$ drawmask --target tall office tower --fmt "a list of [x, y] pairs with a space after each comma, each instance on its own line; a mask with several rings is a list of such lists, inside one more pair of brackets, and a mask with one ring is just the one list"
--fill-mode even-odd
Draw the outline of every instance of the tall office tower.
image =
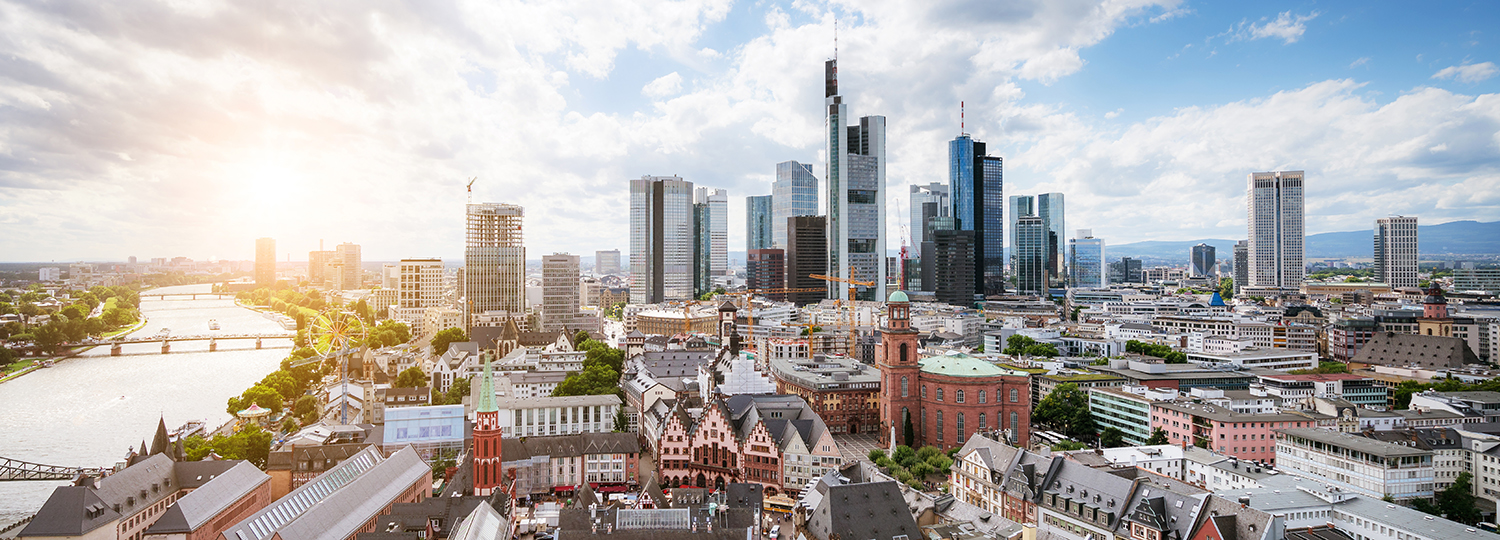
[[541, 325], [543, 330], [550, 331], [569, 329], [578, 329], [575, 319], [579, 313], [580, 289], [579, 256], [566, 254], [553, 254], [542, 257], [542, 278], [543, 296], [541, 314]]
[[[938, 263], [938, 254], [936, 241], [938, 233], [945, 231], [952, 231], [956, 229], [956, 219], [951, 216], [936, 216], [926, 218], [921, 234], [924, 239], [920, 246], [920, 267], [918, 283], [914, 284], [924, 292], [936, 292], [938, 277], [937, 271]], [[933, 206], [937, 203], [929, 202], [924, 205]]]
[[343, 243], [336, 246], [334, 258], [342, 264], [341, 270], [342, 274], [338, 280], [338, 290], [349, 290], [362, 288], [362, 271], [361, 248], [358, 244], [348, 243]]
[[747, 212], [746, 211], [747, 221], [746, 231], [747, 239], [747, 252], [752, 250], [769, 249], [773, 247], [773, 229], [772, 225], [773, 205], [773, 196], [767, 195], [763, 196], [751, 196], [746, 198]]
[[785, 250], [789, 248], [787, 242], [787, 218], [804, 215], [818, 215], [818, 181], [812, 172], [810, 164], [805, 164], [794, 161], [787, 161], [776, 164], [776, 179], [772, 188], [773, 209], [772, 222], [772, 247]]
[[427, 308], [442, 306], [444, 271], [442, 259], [430, 258], [401, 259], [396, 267], [397, 283], [397, 303], [389, 308], [390, 318], [407, 324], [414, 335], [421, 335], [428, 332], [436, 332], [442, 328], [430, 329], [423, 327]]
[[331, 262], [337, 253], [333, 251], [326, 251], [321, 250], [309, 252], [308, 275], [308, 282], [315, 284], [323, 284], [330, 278], [327, 274], [327, 265]]
[[1393, 216], [1376, 220], [1374, 235], [1374, 249], [1375, 277], [1380, 281], [1394, 287], [1417, 287], [1418, 247], [1417, 217]]
[[[788, 219], [787, 232], [788, 248], [785, 255], [787, 266], [785, 279], [788, 288], [836, 288], [839, 284], [825, 282], [809, 276], [816, 274], [828, 274], [827, 241], [827, 218], [823, 216], [795, 216]], [[826, 292], [802, 292], [789, 295], [788, 299], [800, 306], [817, 303], [828, 296]]]
[[594, 273], [600, 275], [617, 274], [621, 272], [620, 259], [621, 259], [619, 250], [605, 250], [603, 251], [596, 251]]
[[952, 213], [957, 225], [957, 230], [974, 232], [974, 255], [976, 263], [974, 291], [982, 296], [1001, 294], [1004, 289], [1004, 232], [1003, 160], [999, 157], [987, 155], [985, 143], [973, 140], [966, 134], [962, 134], [949, 143], [949, 181], [951, 189]]
[[[786, 286], [785, 276], [787, 268], [784, 250], [780, 249], [768, 248], [764, 249], [754, 249], [747, 252], [746, 281], [746, 288], [752, 290], [780, 289]], [[766, 298], [777, 301], [785, 301], [785, 293], [765, 293]]]
[[[827, 107], [828, 161], [827, 183], [828, 197], [828, 266], [831, 275], [876, 283], [857, 293], [858, 299], [876, 301], [887, 299], [885, 194], [886, 176], [885, 119], [882, 115], [861, 117], [857, 124], [852, 121], [837, 88], [837, 59], [825, 63], [825, 103]], [[848, 288], [831, 286], [828, 297], [848, 299]]]
[[[1061, 281], [1067, 275], [1066, 264], [1063, 260], [1065, 231], [1065, 207], [1063, 193], [1044, 193], [1033, 196], [1027, 195], [1010, 197], [1010, 225], [1014, 227], [1020, 217], [1033, 216], [1041, 218], [1045, 230], [1042, 234], [1043, 265], [1049, 284]], [[1011, 234], [1013, 257], [1014, 259], [1018, 239], [1016, 234]]]
[[702, 237], [701, 244], [705, 251], [705, 276], [722, 276], [728, 273], [727, 241], [728, 231], [728, 199], [726, 190], [700, 187], [694, 191], [694, 205], [703, 209], [701, 225], [696, 232]]
[[1273, 171], [1247, 174], [1249, 286], [1293, 289], [1300, 287], [1305, 273], [1304, 222], [1304, 173], [1300, 171]]
[[692, 268], [693, 282], [693, 296], [699, 296], [711, 290], [711, 255], [712, 251], [709, 218], [711, 213], [706, 202], [696, 202], [696, 195], [693, 207], [693, 264]]
[[1234, 268], [1233, 287], [1233, 292], [1237, 295], [1240, 289], [1248, 284], [1249, 269], [1248, 254], [1248, 240], [1240, 240], [1233, 246], [1233, 264]]
[[1216, 262], [1216, 248], [1205, 243], [1201, 243], [1192, 247], [1190, 254], [1191, 259], [1190, 264], [1190, 276], [1195, 277], [1208, 277], [1214, 274]]
[[1104, 240], [1093, 237], [1091, 229], [1077, 229], [1074, 239], [1070, 240], [1069, 247], [1069, 257], [1070, 261], [1068, 266], [1070, 273], [1069, 286], [1080, 288], [1105, 288], [1107, 284], [1107, 272], [1104, 265]]
[[934, 217], [947, 217], [951, 215], [952, 205], [950, 198], [949, 185], [934, 182], [924, 186], [916, 185], [910, 185], [910, 241], [913, 247], [920, 246], [922, 242], [929, 240], [925, 235], [928, 219]]
[[256, 243], [255, 281], [258, 287], [269, 287], [275, 284], [276, 279], [275, 240], [271, 238], [258, 238]]
[[1129, 257], [1122, 257], [1120, 261], [1108, 264], [1109, 272], [1109, 283], [1144, 283], [1144, 273], [1142, 269], [1142, 261], [1138, 259], [1133, 259]]
[[495, 203], [483, 203], [466, 205], [467, 222], [465, 264], [465, 328], [472, 326], [475, 317], [488, 311], [503, 311], [513, 314], [525, 313], [525, 252], [522, 224], [525, 210], [519, 205]]
[[694, 237], [693, 206], [693, 184], [675, 176], [645, 176], [631, 180], [630, 235], [630, 304], [646, 304], [677, 300], [686, 300], [693, 296]]
[[975, 280], [978, 243], [975, 231], [946, 229], [934, 231], [933, 247], [934, 271], [933, 287], [937, 301], [957, 306], [972, 307], [975, 303], [976, 280]]
[[1017, 293], [1046, 296], [1048, 292], [1047, 288], [1047, 261], [1048, 233], [1043, 220], [1036, 216], [1022, 216], [1017, 218], [1014, 231], [1015, 245], [1015, 254], [1013, 272], [1016, 278]]

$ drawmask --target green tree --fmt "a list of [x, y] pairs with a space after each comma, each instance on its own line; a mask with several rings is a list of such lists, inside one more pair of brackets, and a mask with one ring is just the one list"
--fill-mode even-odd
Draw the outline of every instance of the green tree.
[[276, 390], [262, 384], [258, 384], [246, 390], [242, 395], [244, 407], [248, 407], [252, 403], [258, 405], [262, 408], [268, 409], [274, 412], [279, 412], [283, 407], [284, 399]]
[[613, 431], [622, 433], [628, 431], [628, 419], [623, 408], [619, 408], [615, 417]]
[[877, 462], [881, 459], [886, 457], [886, 452], [882, 449], [878, 448], [874, 448], [868, 453], [867, 457], [873, 462]]
[[1153, 431], [1150, 437], [1145, 441], [1145, 445], [1149, 446], [1169, 444], [1167, 433], [1161, 427], [1157, 427]]
[[1062, 440], [1055, 444], [1051, 445], [1051, 449], [1055, 451], [1067, 451], [1086, 449], [1088, 446], [1080, 442], [1069, 440]]
[[427, 383], [427, 377], [420, 367], [413, 366], [399, 373], [393, 386], [399, 388], [413, 388], [425, 386]]
[[1423, 391], [1431, 387], [1431, 384], [1426, 384], [1411, 380], [1407, 380], [1397, 384], [1393, 391], [1394, 407], [1397, 410], [1403, 410], [1409, 407], [1412, 395]]
[[1288, 373], [1297, 374], [1336, 374], [1349, 372], [1348, 365], [1344, 363], [1335, 361], [1325, 361], [1319, 363], [1319, 368], [1292, 370]]
[[926, 461], [936, 472], [945, 473], [950, 470], [954, 462], [951, 458], [945, 455], [938, 455], [930, 458]]
[[444, 404], [461, 404], [464, 397], [469, 395], [470, 391], [470, 378], [455, 378], [450, 387], [444, 395]]
[[591, 336], [588, 332], [583, 330], [578, 330], [573, 337], [574, 339], [574, 343], [580, 344], [586, 341], [589, 341]]
[[1457, 477], [1452, 485], [1435, 495], [1436, 506], [1451, 520], [1471, 525], [1478, 523], [1483, 517], [1481, 510], [1477, 506], [1477, 499], [1472, 493], [1472, 473], [1464, 472]]
[[1075, 383], [1065, 383], [1057, 387], [1039, 402], [1032, 415], [1032, 422], [1047, 429], [1059, 432], [1073, 439], [1093, 440], [1095, 436], [1095, 425], [1089, 410], [1087, 396]]
[[563, 381], [557, 385], [551, 395], [557, 396], [604, 395], [618, 393], [619, 372], [602, 363], [584, 367], [583, 371], [570, 373]]
[[1029, 337], [1018, 334], [1012, 334], [1007, 340], [1007, 346], [1002, 352], [1007, 355], [1012, 356], [1020, 356], [1025, 354], [1027, 348], [1036, 345], [1035, 340]]
[[296, 398], [303, 393], [299, 386], [299, 382], [291, 372], [283, 370], [278, 370], [267, 375], [259, 384], [272, 389], [284, 400], [291, 400]]
[[910, 411], [903, 411], [903, 441], [908, 446], [915, 443], [915, 433]]
[[1110, 426], [1101, 430], [1099, 437], [1100, 445], [1105, 448], [1113, 448], [1125, 446], [1127, 445], [1125, 441], [1123, 432], [1117, 428]]
[[934, 446], [928, 445], [929, 446], [924, 446], [916, 451], [916, 456], [919, 461], [924, 461], [938, 455], [942, 454], [942, 450]]
[[292, 412], [299, 417], [304, 417], [309, 413], [315, 413], [319, 404], [318, 398], [310, 395], [306, 395], [297, 398], [292, 408]]
[[456, 343], [467, 342], [469, 339], [463, 329], [455, 327], [441, 330], [434, 335], [431, 341], [431, 347], [434, 355], [440, 356], [446, 353], [449, 349], [452, 343]]
[[909, 466], [917, 461], [916, 453], [911, 447], [904, 445], [898, 445], [893, 452], [891, 458], [893, 462], [902, 467]]
[[1221, 278], [1217, 291], [1223, 299], [1229, 299], [1233, 298], [1234, 283], [1232, 278]]
[[934, 469], [931, 465], [924, 461], [918, 461], [907, 469], [915, 478], [924, 478], [933, 473]]

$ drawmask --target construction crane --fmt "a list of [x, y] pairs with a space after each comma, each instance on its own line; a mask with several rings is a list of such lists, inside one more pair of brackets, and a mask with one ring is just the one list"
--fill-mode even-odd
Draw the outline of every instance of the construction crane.
[[472, 204], [472, 187], [477, 180], [477, 177], [471, 177], [467, 185], [467, 203]]
[[760, 295], [764, 296], [774, 294], [793, 294], [807, 292], [826, 292], [828, 288], [821, 287], [817, 288], [783, 288], [761, 289], [750, 289], [735, 292], [721, 293], [722, 296], [731, 296], [736, 297], [735, 302], [741, 309], [745, 309], [748, 322], [749, 325], [754, 326], [754, 316], [748, 302], [751, 296], [756, 295]]
[[872, 281], [860, 281], [852, 278], [858, 275], [857, 269], [851, 265], [849, 272], [851, 278], [814, 274], [809, 275], [810, 278], [833, 282], [849, 284], [848, 304], [843, 299], [836, 300], [839, 306], [845, 308], [845, 314], [844, 323], [847, 327], [849, 332], [848, 343], [848, 355], [852, 360], [856, 355], [857, 334], [852, 315], [855, 297], [857, 292], [857, 286], [873, 287], [877, 284]]
[[[898, 258], [899, 262], [899, 272], [898, 281], [900, 290], [908, 290], [907, 281], [907, 264], [911, 258], [908, 246], [911, 242], [909, 227], [904, 219], [899, 226], [901, 233], [901, 244]], [[901, 210], [901, 204], [899, 198], [896, 202], [898, 215], [905, 215]], [[911, 247], [915, 248], [914, 243]]]

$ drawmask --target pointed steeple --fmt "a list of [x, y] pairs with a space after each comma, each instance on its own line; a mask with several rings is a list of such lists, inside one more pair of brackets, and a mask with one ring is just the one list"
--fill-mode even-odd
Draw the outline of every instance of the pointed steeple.
[[164, 417], [159, 418], [159, 424], [151, 444], [149, 455], [153, 455], [167, 452], [170, 448], [170, 441], [164, 421]]
[[484, 361], [483, 370], [479, 387], [478, 394], [475, 398], [475, 409], [476, 413], [498, 413], [498, 406], [496, 402], [490, 361], [491, 353], [486, 352], [483, 357]]

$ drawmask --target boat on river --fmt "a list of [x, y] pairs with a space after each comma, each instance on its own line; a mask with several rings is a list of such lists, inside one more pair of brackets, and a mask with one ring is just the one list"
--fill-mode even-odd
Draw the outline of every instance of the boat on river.
[[216, 319], [209, 319], [208, 326], [210, 330], [220, 330], [220, 325]]

